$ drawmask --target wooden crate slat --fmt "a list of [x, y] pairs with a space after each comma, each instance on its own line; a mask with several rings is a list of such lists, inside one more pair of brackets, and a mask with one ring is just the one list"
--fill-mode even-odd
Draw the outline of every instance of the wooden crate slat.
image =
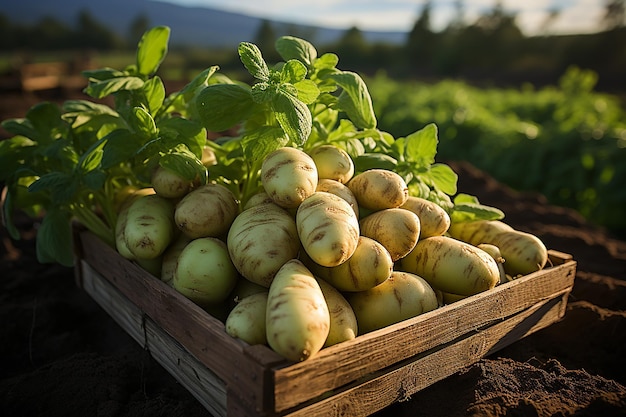
[[334, 388], [344, 385], [373, 372], [442, 344], [447, 343], [490, 323], [498, 322], [562, 291], [572, 287], [575, 273], [575, 262], [567, 261], [561, 265], [522, 277], [487, 292], [476, 295], [406, 321], [360, 336], [354, 340], [322, 350], [316, 357], [275, 371], [275, 411], [283, 411], [320, 395], [327, 391], [329, 387]]
[[[565, 312], [567, 297], [573, 286], [576, 264], [571, 255], [549, 250], [550, 261], [553, 266], [436, 310], [323, 350], [313, 358], [299, 363], [288, 362], [266, 346], [252, 346], [228, 336], [221, 322], [134, 263], [127, 260], [86, 230], [75, 234], [77, 258], [82, 266], [77, 271], [77, 282], [102, 303], [111, 305], [109, 293], [113, 290], [124, 296], [130, 308], [139, 311], [132, 318], [114, 317], [141, 344], [149, 337], [151, 354], [171, 373], [214, 415], [242, 416], [250, 414], [261, 416], [339, 415], [347, 409], [351, 415], [368, 415], [455, 372], [482, 357], [558, 320]], [[184, 359], [171, 361], [172, 352], [177, 346]], [[198, 368], [213, 376], [203, 378], [199, 383]], [[136, 332], [138, 316], [141, 320], [140, 333]]]
[[263, 383], [269, 379], [264, 376], [268, 369], [244, 353], [244, 345], [226, 333], [223, 323], [211, 316], [198, 306], [161, 281], [157, 279], [135, 264], [122, 257], [113, 249], [104, 244], [92, 234], [86, 231], [79, 234], [81, 246], [79, 252], [95, 271], [111, 282], [114, 286], [164, 330], [171, 335], [192, 354], [230, 387], [234, 387], [247, 395], [240, 400], [250, 402], [250, 407], [262, 409], [267, 407], [267, 388]]
[[158, 362], [186, 388], [201, 404], [215, 416], [226, 416], [227, 396], [225, 384], [205, 366], [186, 351], [178, 342], [165, 332], [105, 279], [100, 276], [88, 263], [82, 261], [80, 266], [81, 270], [82, 287], [133, 339], [141, 346], [147, 349], [152, 357]]
[[479, 331], [459, 341], [438, 347], [423, 353], [392, 368], [374, 373], [371, 379], [362, 383], [357, 383], [337, 393], [294, 411], [282, 415], [291, 417], [303, 417], [315, 415], [349, 415], [353, 417], [369, 415], [399, 401], [407, 400], [411, 395], [471, 365], [486, 356], [526, 336], [550, 325], [562, 317], [568, 294], [564, 293], [521, 312], [512, 318]]

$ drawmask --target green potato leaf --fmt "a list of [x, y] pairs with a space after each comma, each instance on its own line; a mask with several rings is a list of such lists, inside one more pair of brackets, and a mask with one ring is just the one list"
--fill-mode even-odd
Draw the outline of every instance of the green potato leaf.
[[148, 76], [155, 74], [168, 52], [168, 45], [170, 33], [170, 28], [166, 26], [157, 26], [145, 32], [139, 42], [137, 50], [136, 64], [137, 70], [141, 75]]
[[292, 36], [282, 36], [276, 40], [275, 47], [280, 56], [286, 61], [293, 60], [297, 60], [302, 62], [308, 67], [312, 66], [317, 57], [317, 50], [312, 44], [305, 40]]
[[287, 86], [283, 85], [278, 90], [272, 101], [272, 109], [276, 118], [287, 137], [297, 145], [302, 146], [307, 140], [311, 132], [312, 126], [312, 116], [308, 107], [293, 94]]
[[195, 98], [195, 109], [201, 123], [207, 130], [217, 132], [223, 131], [228, 129], [247, 119], [254, 109], [254, 103], [250, 91], [237, 84], [213, 84], [204, 88]]
[[142, 88], [145, 82], [141, 78], [132, 76], [125, 76], [123, 77], [118, 77], [90, 83], [83, 91], [86, 94], [96, 99], [101, 99], [110, 95], [111, 94], [126, 90], [136, 90]]
[[36, 252], [38, 261], [42, 263], [58, 263], [64, 266], [72, 267], [74, 259], [72, 233], [70, 220], [72, 216], [66, 211], [56, 207], [53, 207], [47, 211], [37, 232], [36, 245]]
[[269, 81], [270, 77], [270, 71], [258, 47], [252, 43], [246, 42], [241, 42], [238, 47], [238, 51], [241, 61], [252, 76], [262, 81]]
[[332, 74], [328, 76], [344, 89], [339, 96], [338, 102], [339, 106], [356, 126], [363, 129], [376, 127], [377, 122], [369, 92], [365, 83], [359, 75], [353, 72], [344, 71]]

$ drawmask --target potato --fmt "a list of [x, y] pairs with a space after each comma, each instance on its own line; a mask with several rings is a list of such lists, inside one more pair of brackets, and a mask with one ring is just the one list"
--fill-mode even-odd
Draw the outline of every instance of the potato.
[[241, 276], [230, 295], [230, 299], [236, 304], [245, 298], [256, 293], [267, 292], [268, 288], [255, 283]]
[[468, 297], [467, 295], [461, 295], [450, 293], [442, 292], [442, 299], [444, 304], [451, 304], [453, 303], [461, 300]]
[[333, 194], [325, 192], [315, 192], [300, 205], [296, 214], [296, 224], [301, 243], [308, 256], [315, 262], [323, 266], [330, 267], [339, 265], [351, 257], [356, 249], [360, 233], [358, 219], [349, 204], [343, 199]]
[[471, 244], [475, 246], [482, 243], [492, 243], [494, 236], [504, 231], [514, 231], [512, 227], [501, 221], [493, 220], [478, 220], [480, 221], [464, 222], [460, 222], [451, 224], [448, 232], [451, 237]]
[[187, 180], [176, 173], [168, 169], [161, 166], [158, 166], [151, 175], [151, 182], [152, 186], [157, 194], [166, 198], [181, 198], [191, 191], [195, 185], [193, 181]]
[[156, 192], [151, 188], [145, 188], [141, 189], [127, 188], [125, 186], [125, 190], [120, 197], [118, 212], [115, 227], [115, 235], [116, 249], [120, 255], [127, 259], [133, 260], [137, 257], [128, 249], [125, 238], [125, 230], [128, 218], [128, 211], [133, 201], [141, 196], [153, 194]]
[[494, 245], [486, 243], [482, 243], [477, 245], [477, 247], [483, 250], [493, 257], [497, 264], [499, 269], [500, 277], [499, 283], [501, 284], [508, 281], [504, 267], [505, 260], [502, 256], [500, 251], [498, 247]]
[[390, 254], [394, 262], [405, 256], [412, 250], [419, 239], [421, 227], [419, 217], [413, 212], [399, 208], [390, 208], [377, 211], [361, 219], [359, 223], [361, 235], [372, 238], [382, 244]]
[[323, 267], [309, 260], [304, 262], [312, 272], [326, 281], [339, 290], [352, 292], [368, 290], [382, 283], [390, 276], [393, 269], [393, 262], [391, 256], [385, 247], [381, 244], [373, 239], [360, 235], [356, 250], [348, 260], [340, 265], [333, 267]]
[[435, 203], [425, 199], [413, 196], [409, 196], [406, 201], [401, 207], [414, 213], [419, 217], [421, 227], [420, 238], [427, 238], [427, 237], [444, 235], [450, 227], [451, 220], [449, 215], [442, 207]]
[[330, 329], [330, 315], [327, 304], [322, 291], [316, 279], [300, 260], [294, 259], [284, 264], [277, 273], [269, 288], [268, 300], [266, 314], [266, 333], [269, 346], [275, 351], [290, 361], [301, 361], [311, 358], [321, 350], [328, 337]]
[[298, 149], [290, 147], [282, 147], [272, 152], [264, 159], [261, 169], [261, 181], [264, 189], [276, 204], [284, 208], [296, 208], [309, 196], [315, 191], [318, 180], [318, 174], [317, 169], [313, 160], [308, 154]]
[[351, 179], [354, 174], [354, 164], [351, 158], [346, 151], [334, 145], [326, 144], [317, 146], [308, 152], [316, 165], [319, 179], [331, 179], [343, 184], [347, 183]]
[[260, 344], [267, 344], [265, 316], [267, 307], [268, 295], [267, 289], [265, 291], [253, 294], [241, 299], [230, 312], [227, 317], [225, 323], [226, 332], [231, 336], [242, 340], [251, 345]]
[[355, 175], [347, 184], [357, 200], [358, 204], [364, 208], [372, 210], [379, 210], [389, 208], [396, 208], [402, 206], [406, 201], [408, 197], [408, 186], [402, 177], [393, 171], [381, 169], [371, 169]]
[[504, 260], [504, 269], [506, 273], [514, 277], [521, 275], [526, 275], [544, 268], [548, 260], [548, 254], [547, 249], [543, 242], [536, 236], [532, 234], [516, 230], [497, 234], [491, 241], [495, 245], [499, 248]]
[[461, 295], [472, 295], [493, 288], [500, 280], [499, 270], [496, 262], [489, 254], [475, 246], [447, 236], [433, 236], [419, 241], [408, 255], [400, 260], [398, 268], [418, 275], [425, 279], [431, 286], [445, 292]]
[[525, 275], [541, 269], [546, 265], [548, 258], [547, 248], [539, 238], [529, 233], [516, 230], [502, 221], [477, 221], [473, 222], [464, 222], [451, 225], [450, 230], [450, 235], [473, 245], [484, 243], [492, 244], [498, 247], [505, 261], [504, 266], [506, 273], [512, 276]]
[[133, 200], [128, 209], [123, 235], [125, 244], [129, 252], [136, 258], [147, 259], [151, 259], [159, 257], [174, 239], [176, 235], [175, 227], [173, 223], [174, 204], [171, 201], [156, 194], [150, 194], [141, 196]]
[[199, 187], [190, 192], [181, 199], [176, 206], [174, 217], [175, 222], [177, 226], [184, 234], [193, 239], [203, 237], [220, 237], [228, 232], [230, 226], [239, 211], [239, 207], [238, 202], [232, 192], [227, 188], [220, 184], [210, 183]]
[[348, 202], [353, 209], [358, 219], [359, 216], [359, 210], [358, 203], [354, 195], [350, 189], [345, 185], [335, 180], [329, 179], [320, 179], [317, 186], [316, 191], [328, 192], [336, 195], [342, 198]]
[[254, 206], [240, 213], [233, 221], [227, 236], [227, 245], [230, 256], [236, 268], [243, 277], [255, 283], [268, 288], [276, 273], [288, 260], [296, 258], [300, 248], [300, 241], [295, 221], [285, 210], [273, 203], [267, 203]]
[[274, 202], [271, 198], [266, 192], [263, 191], [258, 193], [251, 196], [245, 204], [243, 208], [243, 210], [245, 210], [254, 206], [264, 203], [272, 203]]
[[148, 272], [155, 277], [160, 279], [161, 275], [162, 263], [163, 254], [155, 258], [146, 259], [136, 258], [135, 261], [139, 266]]
[[330, 316], [330, 324], [329, 333], [323, 347], [327, 347], [349, 340], [356, 338], [358, 331], [358, 326], [356, 318], [351, 306], [342, 294], [334, 287], [322, 279], [317, 279], [318, 283], [326, 301]]
[[192, 239], [183, 234], [180, 234], [164, 252], [162, 256], [160, 279], [168, 285], [173, 286], [173, 281], [179, 255], [185, 247]]
[[376, 330], [438, 308], [438, 301], [434, 290], [425, 280], [414, 274], [401, 271], [394, 271], [386, 281], [375, 287], [366, 291], [350, 293], [346, 294], [346, 298], [350, 304], [356, 316], [360, 334]]
[[225, 243], [216, 238], [207, 237], [193, 240], [186, 245], [179, 255], [173, 281], [173, 288], [202, 307], [206, 307], [225, 301], [235, 286], [239, 277], [238, 273], [231, 261]]

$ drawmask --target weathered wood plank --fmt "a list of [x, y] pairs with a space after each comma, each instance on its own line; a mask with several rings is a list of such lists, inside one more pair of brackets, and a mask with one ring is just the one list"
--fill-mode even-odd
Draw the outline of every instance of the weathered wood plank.
[[265, 402], [272, 399], [267, 393], [270, 389], [265, 385], [267, 368], [243, 352], [246, 345], [226, 334], [223, 323], [210, 315], [194, 303], [151, 275], [134, 263], [122, 257], [113, 249], [107, 246], [91, 233], [85, 231], [78, 234], [81, 247], [79, 252], [83, 258], [96, 271], [105, 278], [136, 306], [176, 340], [188, 351], [213, 372], [229, 387], [246, 394], [241, 396], [241, 401], [249, 401], [249, 408], [262, 410], [269, 406]]
[[290, 417], [305, 417], [314, 415], [333, 416], [367, 416], [396, 402], [406, 400], [413, 394], [459, 371], [501, 348], [545, 327], [560, 319], [567, 300], [567, 292], [552, 299], [546, 300], [502, 322], [476, 332], [461, 340], [432, 349], [389, 369], [373, 373], [371, 379], [365, 382], [355, 384], [333, 395], [294, 411], [283, 414]]
[[517, 313], [572, 287], [575, 274], [575, 262], [568, 261], [560, 265], [534, 273], [502, 285], [490, 291], [476, 295], [400, 323], [360, 336], [353, 340], [324, 349], [313, 358], [275, 371], [275, 410], [281, 412], [325, 393], [328, 389], [342, 386], [380, 369], [461, 337], [487, 325], [500, 322]]
[[183, 347], [116, 289], [108, 281], [102, 277], [86, 262], [82, 261], [80, 265], [82, 272], [82, 288], [141, 346], [174, 377], [208, 410], [215, 416], [227, 416], [227, 396], [225, 384], [212, 372], [205, 366], [186, 351]]

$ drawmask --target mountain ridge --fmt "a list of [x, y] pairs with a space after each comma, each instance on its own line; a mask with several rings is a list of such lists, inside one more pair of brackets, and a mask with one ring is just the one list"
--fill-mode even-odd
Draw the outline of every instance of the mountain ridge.
[[[206, 47], [232, 47], [243, 41], [253, 41], [261, 24], [268, 20], [278, 35], [286, 34], [287, 28], [294, 28], [299, 33], [306, 33], [310, 35], [307, 39], [315, 44], [327, 44], [338, 40], [349, 28], [337, 29], [318, 26], [298, 24], [277, 20], [255, 17], [240, 13], [225, 11], [207, 7], [178, 5], [159, 0], [109, 0], [105, 3], [101, 0], [65, 0], [54, 2], [47, 0], [19, 0], [21, 1], [0, 4], [0, 13], [15, 23], [30, 25], [35, 24], [45, 17], [52, 17], [67, 25], [74, 25], [80, 12], [86, 11], [98, 22], [116, 33], [122, 35], [128, 33], [131, 23], [138, 17], [146, 17], [150, 26], [165, 25], [171, 28], [171, 44]], [[403, 32], [388, 32], [362, 31], [364, 38], [369, 42], [400, 44], [405, 41], [407, 34]]]

